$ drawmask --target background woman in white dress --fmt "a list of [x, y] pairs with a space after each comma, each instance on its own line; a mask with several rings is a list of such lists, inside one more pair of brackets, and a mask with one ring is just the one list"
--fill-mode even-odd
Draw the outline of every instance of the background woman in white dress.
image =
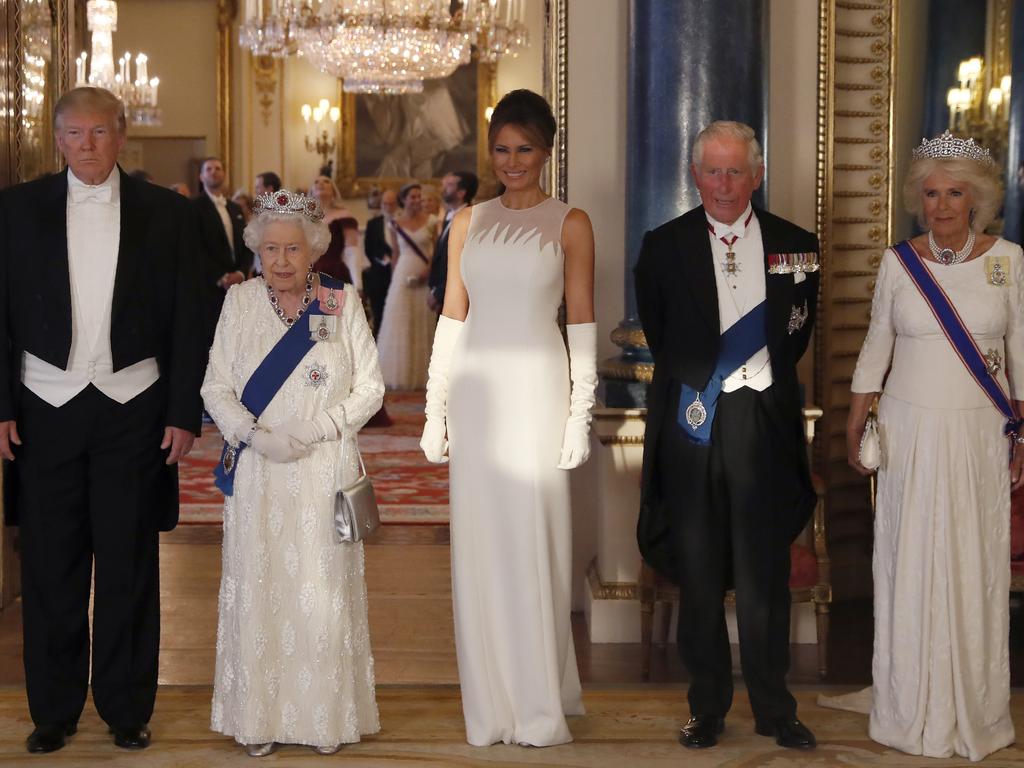
[[420, 184], [408, 184], [398, 192], [403, 215], [393, 220], [386, 232], [392, 255], [392, 275], [385, 303], [386, 308], [377, 339], [380, 355], [380, 363], [385, 385], [390, 390], [415, 390], [424, 389], [436, 317], [427, 305], [430, 264], [434, 248], [435, 230], [429, 225], [428, 216], [422, 209], [422, 193]]
[[[870, 735], [874, 740], [908, 753], [936, 757], [961, 756], [976, 760], [1015, 741], [1010, 716], [1008, 642], [1010, 559], [1010, 491], [1023, 483], [1024, 446], [1013, 441], [1010, 461], [1004, 429], [1006, 421], [971, 377], [892, 249], [883, 256], [875, 290], [870, 327], [853, 378], [847, 438], [850, 465], [863, 474], [869, 473], [859, 462], [858, 449], [871, 402], [881, 392], [879, 411], [882, 463], [879, 469], [873, 567], [875, 627]], [[1024, 271], [1020, 246], [983, 233], [1002, 201], [996, 170], [985, 155], [960, 140], [943, 137], [918, 148], [904, 190], [905, 203], [927, 233], [910, 241], [957, 311], [1013, 401], [1024, 398]], [[943, 247], [956, 251], [958, 263], [947, 265], [935, 260]]]
[[[571, 513], [567, 470], [584, 463], [589, 453], [589, 426], [596, 382], [596, 325], [594, 321], [594, 241], [588, 215], [544, 194], [539, 181], [553, 143], [556, 125], [549, 106], [538, 94], [523, 90], [505, 95], [493, 113], [488, 137], [494, 171], [506, 188], [503, 196], [459, 211], [450, 229], [448, 284], [430, 363], [425, 427], [421, 444], [429, 461], [440, 462], [450, 453], [451, 540], [456, 643], [467, 741], [482, 746], [499, 742], [546, 746], [572, 740], [564, 716], [584, 713], [571, 633]], [[567, 313], [568, 359], [557, 319], [564, 293]]]
[[[205, 404], [228, 444], [249, 446], [238, 455], [233, 494], [225, 498], [223, 552], [211, 727], [238, 740], [254, 757], [271, 753], [277, 743], [306, 744], [326, 755], [379, 729], [369, 634], [362, 544], [336, 544], [332, 527], [335, 490], [358, 476], [356, 433], [382, 403], [383, 388], [372, 338], [356, 291], [315, 275], [309, 267], [330, 240], [327, 228], [306, 206], [313, 200], [281, 190], [257, 198], [257, 215], [245, 230], [246, 244], [261, 254], [264, 274], [229, 290], [216, 332], [202, 393]], [[240, 399], [248, 379], [294, 322], [302, 329], [318, 317], [329, 323], [328, 338], [315, 342], [256, 421]], [[304, 308], [319, 295], [322, 305], [332, 294], [341, 307], [331, 316], [303, 316]]]

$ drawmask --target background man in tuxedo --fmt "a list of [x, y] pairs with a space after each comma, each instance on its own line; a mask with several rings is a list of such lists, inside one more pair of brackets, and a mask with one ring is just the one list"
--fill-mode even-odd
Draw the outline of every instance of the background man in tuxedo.
[[380, 201], [381, 214], [372, 218], [367, 222], [364, 243], [364, 250], [370, 264], [363, 272], [363, 288], [373, 315], [373, 332], [375, 339], [379, 330], [385, 306], [385, 302], [391, 279], [391, 247], [387, 244], [386, 227], [398, 209], [398, 196], [395, 190], [387, 189], [381, 194]]
[[226, 175], [220, 158], [210, 157], [203, 161], [200, 172], [202, 191], [193, 201], [199, 220], [205, 294], [207, 349], [212, 343], [213, 335], [227, 289], [246, 279], [253, 265], [253, 255], [242, 241], [245, 221], [241, 208], [224, 194]]
[[433, 311], [440, 313], [443, 307], [447, 278], [448, 252], [448, 236], [452, 220], [458, 211], [471, 204], [479, 188], [479, 181], [476, 175], [467, 171], [457, 171], [448, 174], [442, 178], [442, 199], [446, 211], [442, 229], [436, 244], [428, 280], [428, 304]]
[[171, 530], [178, 520], [177, 461], [189, 452], [200, 425], [200, 388], [205, 362], [202, 320], [195, 310], [200, 294], [196, 218], [187, 200], [173, 191], [131, 178], [115, 165], [125, 138], [124, 106], [110, 92], [90, 87], [71, 90], [56, 103], [53, 125], [68, 170], [0, 192], [0, 332], [6, 353], [0, 356], [0, 454], [6, 461], [4, 481], [6, 522], [20, 525], [25, 674], [29, 708], [36, 727], [26, 742], [30, 752], [56, 751], [74, 731], [86, 698], [90, 669], [88, 605], [95, 561], [92, 684], [94, 703], [121, 748], [147, 747], [157, 683], [159, 630], [158, 530]]
[[[685, 747], [713, 747], [732, 701], [731, 659], [723, 602], [726, 590], [735, 585], [742, 668], [759, 734], [774, 736], [783, 747], [813, 748], [814, 736], [796, 718], [796, 703], [784, 682], [789, 663], [790, 594], [788, 588], [790, 544], [806, 523], [815, 503], [806, 454], [796, 365], [807, 346], [816, 310], [818, 272], [781, 274], [769, 269], [769, 255], [819, 252], [816, 236], [749, 204], [765, 172], [760, 148], [749, 126], [721, 121], [703, 130], [694, 144], [691, 172], [704, 204], [646, 234], [635, 271], [639, 315], [656, 365], [649, 393], [638, 542], [647, 562], [681, 586], [678, 650], [692, 677], [688, 695], [692, 715], [679, 737]], [[704, 392], [718, 363], [722, 333], [764, 301], [764, 334], [752, 338], [767, 343], [725, 377], [710, 430], [710, 445], [694, 442], [695, 427], [683, 417], [696, 392]], [[693, 389], [680, 404], [682, 386]]]

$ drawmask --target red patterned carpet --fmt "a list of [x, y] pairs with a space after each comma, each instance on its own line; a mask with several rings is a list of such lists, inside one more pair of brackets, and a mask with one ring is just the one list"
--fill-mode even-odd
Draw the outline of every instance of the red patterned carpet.
[[[389, 427], [365, 427], [360, 434], [360, 445], [366, 467], [372, 478], [384, 524], [443, 524], [448, 522], [448, 471], [446, 465], [432, 465], [426, 462], [418, 445], [423, 423], [423, 392], [403, 393], [388, 393], [385, 406], [392, 423]], [[213, 484], [213, 469], [219, 459], [222, 443], [215, 426], [207, 425], [192, 452], [181, 464], [179, 475], [181, 510], [181, 523], [187, 525], [221, 525], [223, 497]]]

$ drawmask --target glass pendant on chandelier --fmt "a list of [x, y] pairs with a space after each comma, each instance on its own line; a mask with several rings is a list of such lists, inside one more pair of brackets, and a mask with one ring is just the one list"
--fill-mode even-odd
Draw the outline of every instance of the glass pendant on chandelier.
[[114, 71], [112, 34], [117, 25], [117, 5], [115, 0], [87, 0], [87, 25], [91, 33], [92, 61], [88, 61], [88, 54], [82, 52], [76, 60], [76, 87], [89, 85], [103, 88], [112, 92], [124, 103], [127, 120], [132, 125], [157, 126], [161, 124], [161, 114], [158, 104], [159, 78], [148, 78], [148, 57], [142, 52], [135, 56], [135, 78], [131, 74], [132, 54], [126, 52], [118, 61], [118, 73]]
[[286, 56], [296, 52], [322, 71], [342, 79], [345, 92], [361, 93], [420, 93], [425, 79], [448, 77], [459, 65], [469, 63], [475, 44], [483, 61], [494, 62], [502, 55], [514, 55], [528, 42], [523, 20], [525, 0], [247, 0], [245, 20], [240, 29], [240, 43], [257, 55]]

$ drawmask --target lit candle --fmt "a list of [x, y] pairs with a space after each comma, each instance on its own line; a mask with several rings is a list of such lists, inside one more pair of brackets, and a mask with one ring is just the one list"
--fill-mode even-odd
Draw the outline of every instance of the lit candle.
[[147, 66], [148, 58], [145, 53], [140, 53], [136, 58], [136, 82], [140, 81], [143, 83], [148, 83], [148, 77]]
[[1004, 75], [1000, 81], [1000, 89], [1003, 93], [1004, 97], [1008, 98], [1011, 90], [1011, 75]]
[[310, 120], [312, 113], [312, 107], [308, 103], [301, 106], [301, 114], [306, 124], [308, 124]]
[[318, 105], [320, 110], [322, 114], [326, 115], [329, 110], [329, 103], [328, 99], [324, 98], [319, 101]]
[[337, 123], [340, 119], [340, 109], [338, 106], [330, 107], [329, 116], [332, 123]]
[[949, 131], [956, 131], [956, 115], [959, 93], [959, 89], [955, 88], [950, 88], [947, 92], [947, 105], [949, 109]]
[[130, 52], [126, 52], [124, 57], [125, 61], [125, 69], [123, 81], [126, 85], [130, 85], [132, 81], [131, 74], [131, 61], [132, 55]]
[[1003, 92], [998, 88], [993, 88], [989, 90], [988, 99], [988, 104], [991, 115], [993, 119], [997, 116], [1002, 100]]
[[150, 89], [151, 106], [156, 107], [158, 103], [158, 94], [159, 78], [154, 78], [149, 81]]
[[125, 58], [123, 55], [119, 60], [119, 65], [120, 71], [119, 73], [118, 78], [122, 83], [125, 79]]

